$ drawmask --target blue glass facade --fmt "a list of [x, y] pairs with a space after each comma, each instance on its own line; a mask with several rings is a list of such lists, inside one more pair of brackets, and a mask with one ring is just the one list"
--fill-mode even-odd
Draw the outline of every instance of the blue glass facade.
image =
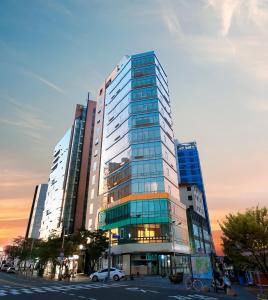
[[178, 167], [179, 183], [183, 183], [196, 184], [199, 189], [203, 195], [203, 201], [206, 219], [209, 232], [211, 234], [210, 220], [209, 217], [204, 185], [203, 180], [201, 166], [197, 147], [196, 142], [191, 142], [187, 143], [177, 143], [176, 147]]

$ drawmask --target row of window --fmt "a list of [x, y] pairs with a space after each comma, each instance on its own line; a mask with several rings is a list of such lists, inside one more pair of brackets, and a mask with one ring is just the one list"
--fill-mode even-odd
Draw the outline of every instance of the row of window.
[[151, 200], [137, 200], [131, 201], [127, 203], [110, 209], [105, 211], [105, 223], [110, 224], [118, 221], [124, 219], [131, 218], [154, 217], [169, 217], [169, 209], [170, 205], [167, 199], [153, 199]]
[[196, 163], [194, 162], [198, 163], [199, 162], [198, 157], [179, 157], [179, 160], [178, 158], [179, 163], [183, 164], [187, 163], [185, 164], [189, 163], [187, 164], [192, 163]]
[[150, 159], [161, 158], [163, 153], [164, 159], [171, 165], [174, 167], [176, 164], [175, 158], [166, 148], [160, 141], [156, 142], [144, 143], [130, 145], [132, 147], [127, 149], [106, 163], [105, 172], [105, 176], [107, 176], [123, 166], [133, 160], [137, 160]]
[[155, 74], [155, 65], [151, 65], [144, 67], [136, 68], [132, 70], [132, 78], [140, 77], [144, 76], [151, 75]]
[[[107, 150], [103, 152], [103, 161], [105, 162], [110, 158], [115, 156], [122, 152], [126, 149], [132, 144], [131, 146], [132, 148], [134, 143], [146, 143], [151, 142], [158, 141], [162, 140], [166, 147], [169, 149], [170, 153], [173, 153], [174, 149], [174, 143], [167, 136], [163, 131], [161, 128], [154, 126], [156, 127], [141, 128], [132, 130], [122, 138], [120, 139], [109, 148], [105, 145], [102, 148]], [[171, 161], [175, 159], [172, 155], [167, 155], [170, 157]], [[175, 167], [175, 163], [171, 163], [174, 165]]]
[[107, 180], [107, 188], [110, 189], [117, 185], [118, 185], [123, 182], [128, 180], [131, 177], [141, 177], [152, 176], [163, 175], [163, 161], [161, 160], [149, 160], [147, 161], [135, 161], [133, 162], [125, 168], [124, 168], [108, 177]]
[[154, 64], [155, 62], [155, 56], [153, 55], [149, 55], [147, 56], [133, 57], [131, 60], [132, 67], [135, 68], [140, 67], [145, 65]]
[[132, 79], [132, 88], [134, 89], [141, 88], [145, 87], [152, 86], [156, 85], [156, 76], [145, 76], [147, 77], [143, 77]]
[[130, 179], [132, 180], [126, 182], [112, 190], [110, 190], [107, 194], [108, 199], [107, 199], [109, 204], [110, 203], [127, 196], [131, 194], [140, 193], [164, 192], [164, 178], [162, 177], [158, 177], [154, 178], [146, 178]]
[[155, 243], [168, 242], [171, 240], [169, 223], [162, 223], [160, 224], [137, 224], [127, 225], [117, 228], [112, 229], [112, 233], [117, 237], [112, 239], [112, 244], [136, 243]]

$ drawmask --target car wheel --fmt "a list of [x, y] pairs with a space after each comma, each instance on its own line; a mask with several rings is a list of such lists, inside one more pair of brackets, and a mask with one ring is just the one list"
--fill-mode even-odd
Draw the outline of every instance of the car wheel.
[[93, 283], [94, 282], [98, 281], [98, 278], [95, 274], [92, 278]]
[[114, 275], [113, 278], [114, 281], [119, 281], [119, 276], [118, 275]]

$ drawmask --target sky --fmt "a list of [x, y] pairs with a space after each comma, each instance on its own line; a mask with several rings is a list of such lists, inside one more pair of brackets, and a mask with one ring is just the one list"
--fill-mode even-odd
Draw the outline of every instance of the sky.
[[268, 203], [268, 45], [268, 0], [71, 0], [0, 0], [0, 246], [7, 244], [16, 236], [25, 234], [27, 221], [36, 184], [47, 182], [54, 147], [71, 124], [76, 103], [85, 103], [88, 90], [93, 96], [103, 80], [124, 55], [154, 50], [168, 75], [175, 137], [184, 142], [194, 140], [198, 143], [212, 227], [214, 232], [216, 244], [220, 243], [220, 234], [218, 222], [222, 222], [226, 214], [244, 210], [257, 205], [264, 206]]

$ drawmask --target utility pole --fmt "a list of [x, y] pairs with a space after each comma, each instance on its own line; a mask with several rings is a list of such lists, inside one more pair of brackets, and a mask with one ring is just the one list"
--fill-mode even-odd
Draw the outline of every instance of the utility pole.
[[61, 249], [60, 256], [61, 259], [60, 264], [60, 269], [59, 276], [59, 280], [62, 280], [62, 270], [63, 266], [64, 252], [65, 235], [65, 229], [63, 226], [63, 229], [62, 234], [63, 232], [62, 239]]
[[108, 269], [107, 282], [110, 278], [110, 274], [111, 264], [111, 228], [109, 231], [109, 237], [108, 252]]

